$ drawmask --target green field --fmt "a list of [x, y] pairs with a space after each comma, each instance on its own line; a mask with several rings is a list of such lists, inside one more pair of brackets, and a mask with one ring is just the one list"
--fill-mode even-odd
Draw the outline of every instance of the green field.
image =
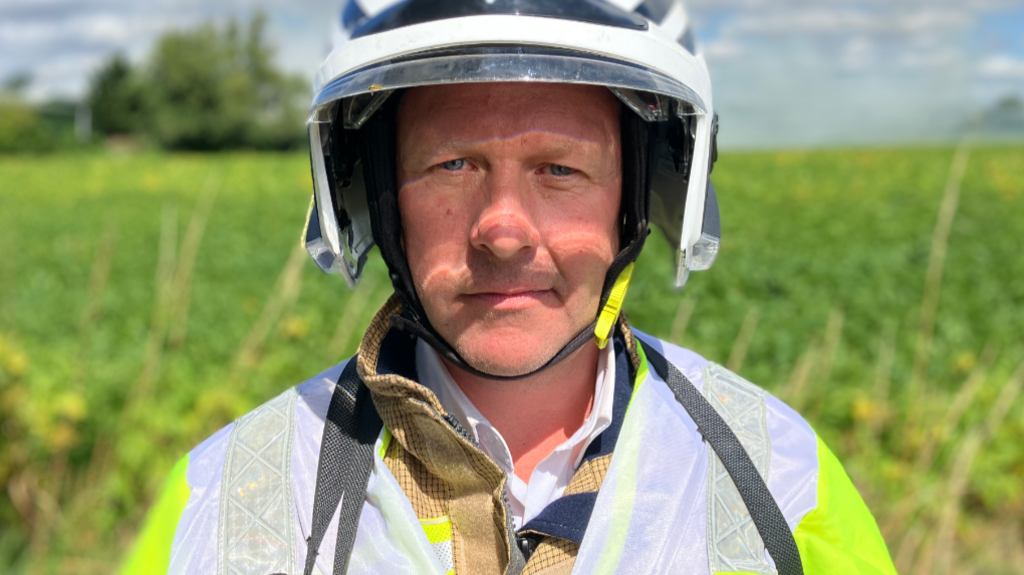
[[[682, 343], [714, 361], [729, 365], [797, 407], [838, 454], [879, 520], [901, 573], [1020, 573], [1024, 568], [1024, 401], [1019, 399], [1024, 344], [1024, 147], [978, 147], [971, 149], [962, 185], [947, 185], [954, 156], [952, 148], [724, 154], [714, 173], [723, 217], [724, 247], [713, 270], [694, 274], [682, 293], [672, 291], [673, 254], [661, 237], [652, 236], [638, 266], [625, 308], [634, 327]], [[241, 153], [225, 155], [72, 155], [0, 157], [0, 479], [7, 489], [0, 501], [0, 573], [112, 573], [171, 465], [194, 445], [237, 416], [352, 353], [370, 316], [390, 292], [383, 265], [374, 257], [360, 288], [350, 293], [340, 278], [323, 275], [296, 246], [311, 190], [307, 156]]]

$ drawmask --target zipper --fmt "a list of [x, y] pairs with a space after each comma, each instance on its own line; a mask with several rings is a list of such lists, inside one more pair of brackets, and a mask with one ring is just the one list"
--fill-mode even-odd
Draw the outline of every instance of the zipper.
[[506, 515], [509, 519], [507, 527], [510, 531], [510, 540], [514, 539], [517, 548], [522, 555], [525, 562], [528, 562], [536, 548], [538, 541], [528, 534], [520, 535], [515, 529], [514, 523], [511, 519], [512, 515], [508, 495], [503, 485], [502, 498], [505, 507]]
[[446, 413], [443, 418], [453, 430], [468, 441], [475, 447], [479, 448], [479, 445], [474, 436], [465, 429], [454, 415], [450, 413]]
[[[504, 479], [501, 486], [502, 502], [506, 519], [506, 528], [510, 546], [509, 567], [515, 563], [512, 553], [520, 553], [525, 563], [531, 556], [537, 545], [537, 541], [530, 537], [520, 537], [516, 531], [506, 488], [506, 482]], [[465, 429], [454, 415], [446, 412], [442, 419], [458, 434], [479, 450], [479, 445], [474, 436]], [[431, 409], [438, 415], [436, 410]]]
[[[516, 531], [506, 490], [506, 481], [504, 478], [501, 484], [503, 509], [505, 513], [505, 520], [506, 535], [509, 545], [509, 562], [506, 568], [506, 573], [518, 574], [525, 565], [525, 561], [530, 556], [523, 553], [525, 552], [532, 553], [536, 546], [536, 542], [532, 542], [527, 538], [520, 538]], [[480, 450], [479, 444], [473, 435], [465, 429], [454, 415], [449, 413], [442, 415], [428, 403], [416, 400], [438, 419], [443, 421], [474, 448]], [[516, 554], [520, 560], [516, 562]]]

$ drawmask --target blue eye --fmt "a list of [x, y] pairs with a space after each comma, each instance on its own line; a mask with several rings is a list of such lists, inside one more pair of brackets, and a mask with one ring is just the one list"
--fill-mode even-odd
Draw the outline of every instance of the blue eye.
[[447, 161], [442, 164], [444, 169], [450, 171], [458, 171], [462, 169], [465, 165], [465, 160], [460, 158], [461, 159], [456, 159]]
[[566, 176], [571, 175], [574, 170], [572, 168], [564, 166], [552, 164], [549, 168], [550, 173], [555, 176]]

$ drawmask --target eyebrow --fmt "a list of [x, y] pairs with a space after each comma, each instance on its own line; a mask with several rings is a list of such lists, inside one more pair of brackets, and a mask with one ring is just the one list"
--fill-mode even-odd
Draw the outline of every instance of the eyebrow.
[[[560, 137], [562, 141], [547, 144], [536, 149], [536, 153], [563, 155], [567, 154], [581, 147], [601, 147], [602, 143], [598, 141], [571, 136], [560, 132], [541, 130], [531, 130], [527, 132], [520, 132], [509, 136], [492, 138], [484, 140], [450, 139], [433, 149], [424, 151], [422, 157], [426, 157], [426, 161], [433, 163], [438, 158], [454, 150], [491, 143], [497, 141], [505, 141], [514, 139], [527, 134], [548, 134]], [[419, 153], [414, 157], [421, 157]]]

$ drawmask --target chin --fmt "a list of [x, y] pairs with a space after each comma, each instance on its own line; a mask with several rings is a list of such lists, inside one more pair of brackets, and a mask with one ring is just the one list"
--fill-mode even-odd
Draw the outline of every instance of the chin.
[[496, 375], [507, 376], [517, 376], [532, 372], [545, 364], [574, 336], [576, 332], [560, 337], [553, 337], [551, 331], [546, 329], [544, 333], [527, 333], [519, 330], [497, 329], [474, 334], [467, 334], [455, 341], [457, 351], [469, 364], [482, 371]]

